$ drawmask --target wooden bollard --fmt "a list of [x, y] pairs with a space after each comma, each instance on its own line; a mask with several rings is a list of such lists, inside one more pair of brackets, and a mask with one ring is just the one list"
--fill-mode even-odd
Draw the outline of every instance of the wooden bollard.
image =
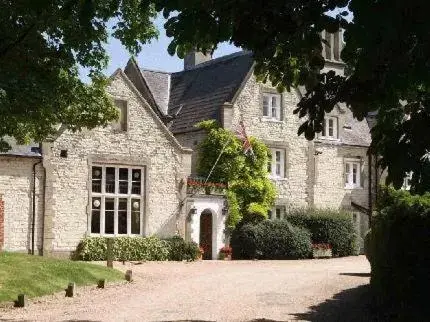
[[25, 295], [26, 294], [19, 294], [17, 300], [15, 302], [15, 307], [19, 307], [21, 308], [26, 306], [27, 304], [27, 299]]
[[113, 244], [114, 240], [111, 238], [107, 238], [107, 246], [106, 253], [107, 263], [107, 267], [112, 268], [113, 268]]
[[98, 281], [97, 287], [103, 289], [105, 288], [106, 280], [107, 279], [102, 279]]
[[132, 270], [127, 270], [125, 274], [125, 277], [126, 281], [131, 282], [132, 282]]
[[66, 297], [74, 297], [75, 293], [75, 284], [76, 283], [73, 282], [69, 283], [67, 289], [65, 289], [66, 293]]

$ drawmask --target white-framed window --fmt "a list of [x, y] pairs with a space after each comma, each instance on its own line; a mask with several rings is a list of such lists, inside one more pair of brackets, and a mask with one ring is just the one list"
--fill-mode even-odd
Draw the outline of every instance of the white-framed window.
[[114, 129], [120, 131], [127, 131], [128, 122], [127, 107], [127, 101], [118, 99], [114, 100], [115, 105], [119, 112], [119, 116], [118, 120], [114, 123], [113, 124]]
[[110, 235], [142, 235], [143, 212], [144, 168], [140, 167], [134, 167], [110, 165], [93, 165], [91, 169], [91, 189], [90, 200], [91, 212], [89, 229], [91, 234]]
[[321, 138], [330, 139], [338, 139], [338, 121], [337, 117], [335, 117], [329, 116], [324, 119], [323, 124], [323, 128], [321, 134]]
[[281, 120], [282, 119], [281, 110], [281, 94], [268, 93], [264, 93], [263, 96], [263, 116], [266, 118], [277, 120]]
[[411, 186], [412, 174], [414, 173], [410, 172], [405, 175], [402, 187], [403, 190], [408, 190], [408, 192], [411, 188]]
[[285, 206], [275, 206], [274, 208], [268, 211], [268, 219], [271, 220], [279, 220], [284, 219], [285, 215]]
[[271, 158], [269, 159], [268, 166], [268, 172], [270, 177], [275, 178], [284, 178], [285, 176], [285, 150], [279, 149], [271, 149]]
[[345, 188], [349, 189], [360, 188], [361, 186], [361, 164], [360, 160], [356, 159], [358, 160], [346, 160], [345, 163]]

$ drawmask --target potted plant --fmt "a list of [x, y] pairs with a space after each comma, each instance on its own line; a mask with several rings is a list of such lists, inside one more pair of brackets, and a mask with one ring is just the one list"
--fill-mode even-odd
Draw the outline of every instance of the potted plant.
[[233, 249], [229, 246], [225, 246], [221, 248], [219, 254], [219, 258], [222, 260], [231, 260], [232, 250]]
[[199, 247], [199, 251], [198, 260], [202, 260], [203, 255], [204, 253], [204, 249], [201, 247]]
[[332, 248], [330, 244], [326, 243], [315, 243], [317, 244], [312, 244], [313, 256], [313, 258], [331, 258], [332, 256]]

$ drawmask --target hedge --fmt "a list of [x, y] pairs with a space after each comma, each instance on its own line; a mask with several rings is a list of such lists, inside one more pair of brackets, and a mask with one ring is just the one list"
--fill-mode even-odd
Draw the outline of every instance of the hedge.
[[376, 305], [380, 308], [379, 312], [387, 312], [390, 318], [407, 321], [421, 320], [430, 315], [430, 305], [428, 305], [427, 293], [430, 287], [430, 193], [420, 196], [412, 196], [406, 191], [396, 191], [389, 188], [384, 188], [379, 199], [378, 212], [373, 219], [370, 242], [371, 265], [372, 269], [371, 278], [371, 285]]
[[[190, 242], [186, 242], [180, 237], [175, 237], [165, 240], [154, 236], [150, 237], [119, 237], [113, 238], [113, 259], [121, 261], [125, 260], [130, 261], [140, 261], [193, 260], [197, 259], [199, 253], [199, 249], [195, 243]], [[87, 237], [80, 242], [72, 257], [77, 260], [92, 261], [103, 261], [107, 259], [106, 255], [107, 245], [107, 238], [103, 237]]]
[[312, 251], [310, 233], [305, 229], [297, 227], [285, 221], [276, 221], [266, 220], [256, 224], [246, 224], [235, 229], [232, 234], [231, 244], [233, 251], [232, 255], [233, 259], [270, 259], [272, 260], [310, 258]]
[[311, 233], [312, 244], [327, 243], [331, 244], [333, 256], [341, 257], [359, 254], [359, 245], [358, 236], [350, 213], [335, 210], [325, 209], [317, 209], [310, 208], [306, 209], [296, 209], [289, 211], [285, 219], [294, 225], [308, 229]]

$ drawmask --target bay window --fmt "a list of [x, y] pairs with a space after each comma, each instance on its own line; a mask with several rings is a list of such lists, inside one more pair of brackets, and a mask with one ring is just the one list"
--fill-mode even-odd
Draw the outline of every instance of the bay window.
[[90, 200], [91, 204], [90, 229], [92, 234], [109, 235], [142, 235], [142, 230], [143, 200], [142, 196], [144, 180], [144, 168], [134, 167], [96, 165], [92, 167], [91, 182], [92, 187]]

